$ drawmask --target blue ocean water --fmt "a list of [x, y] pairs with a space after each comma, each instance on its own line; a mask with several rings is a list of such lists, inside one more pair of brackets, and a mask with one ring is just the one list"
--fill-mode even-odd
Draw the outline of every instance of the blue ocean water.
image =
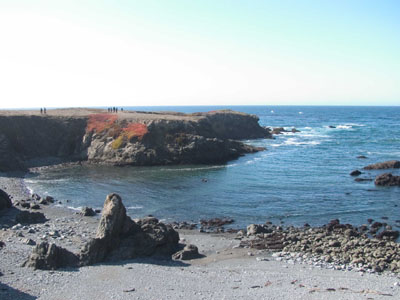
[[[39, 194], [48, 194], [72, 207], [91, 206], [97, 208], [102, 207], [106, 194], [116, 192], [121, 195], [130, 216], [141, 217], [150, 214], [167, 221], [197, 221], [202, 218], [229, 217], [235, 220], [234, 227], [243, 227], [251, 223], [263, 223], [267, 220], [288, 225], [302, 225], [307, 222], [312, 225], [322, 225], [334, 218], [357, 225], [366, 223], [367, 218], [380, 219], [387, 216], [391, 224], [400, 218], [400, 187], [375, 187], [373, 181], [355, 182], [350, 172], [372, 163], [395, 159], [400, 160], [400, 107], [337, 107], [289, 106], [235, 106], [231, 107], [201, 106], [194, 107], [125, 107], [124, 110], [198, 112], [227, 108], [258, 115], [262, 126], [296, 128], [302, 132], [280, 135], [273, 139], [247, 140], [250, 144], [267, 147], [266, 151], [247, 155], [225, 165], [138, 167], [73, 167], [61, 170], [49, 170], [26, 179], [27, 186]], [[362, 178], [373, 178], [384, 171], [363, 171]], [[400, 170], [389, 170], [394, 174], [400, 175]], [[358, 155], [365, 155], [368, 159], [357, 159]]]

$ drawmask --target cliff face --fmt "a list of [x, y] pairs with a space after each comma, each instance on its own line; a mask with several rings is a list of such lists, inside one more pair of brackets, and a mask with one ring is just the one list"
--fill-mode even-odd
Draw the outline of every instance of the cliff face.
[[63, 160], [78, 160], [85, 159], [86, 153], [82, 143], [83, 137], [85, 133], [86, 119], [66, 118], [60, 118], [33, 116], [0, 116], [0, 171], [4, 171], [18, 169], [22, 169], [27, 166], [36, 164], [33, 160], [42, 159], [58, 161]]
[[92, 163], [102, 163], [118, 165], [153, 165], [223, 163], [245, 154], [262, 150], [232, 139], [271, 138], [270, 132], [259, 126], [257, 117], [237, 112], [225, 111], [187, 115], [183, 114], [135, 113], [112, 114], [96, 111], [75, 117], [62, 115], [42, 116], [22, 115], [0, 116], [0, 171], [19, 169], [36, 165], [42, 165], [66, 161], [86, 160]]

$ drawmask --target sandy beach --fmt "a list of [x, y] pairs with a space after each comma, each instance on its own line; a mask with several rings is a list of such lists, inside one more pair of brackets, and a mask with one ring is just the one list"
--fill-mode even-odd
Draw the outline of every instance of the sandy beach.
[[[49, 206], [42, 205], [40, 211], [44, 213], [48, 221], [44, 223], [25, 226], [15, 226], [16, 207], [0, 213], [0, 221], [3, 227], [0, 233], [0, 239], [5, 244], [0, 250], [1, 257], [0, 266], [0, 293], [1, 299], [391, 299], [400, 299], [400, 277], [392, 273], [374, 274], [356, 270], [348, 271], [335, 270], [327, 265], [301, 263], [293, 253], [293, 259], [283, 259], [270, 251], [243, 248], [237, 247], [240, 243], [235, 234], [224, 233], [218, 234], [201, 233], [196, 230], [179, 230], [181, 242], [195, 244], [204, 258], [186, 261], [163, 260], [152, 258], [143, 258], [113, 263], [105, 263], [87, 267], [62, 269], [54, 271], [35, 270], [21, 266], [32, 250], [29, 240], [39, 241], [46, 240], [53, 242], [72, 251], [77, 251], [96, 231], [99, 217], [84, 217], [69, 209], [54, 204]], [[29, 195], [20, 178], [9, 176], [0, 178], [0, 187], [12, 196], [14, 201], [20, 200]]]

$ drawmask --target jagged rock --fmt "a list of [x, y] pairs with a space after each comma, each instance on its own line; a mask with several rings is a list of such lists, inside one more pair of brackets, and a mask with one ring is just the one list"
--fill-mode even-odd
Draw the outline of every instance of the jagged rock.
[[36, 209], [35, 210], [41, 209], [40, 205], [36, 203], [30, 203], [30, 207], [28, 208], [32, 209]]
[[391, 174], [392, 173], [383, 173], [385, 174], [378, 175], [375, 179], [375, 185], [384, 186], [400, 186], [400, 176], [396, 176]]
[[367, 157], [363, 155], [361, 155], [356, 157], [359, 159], [367, 159]]
[[373, 179], [367, 178], [355, 178], [354, 181], [359, 182], [373, 181]]
[[49, 203], [54, 203], [54, 198], [50, 196], [46, 196], [45, 198], [44, 196], [44, 200], [48, 202]]
[[273, 128], [271, 133], [276, 135], [281, 134], [284, 132], [289, 132], [282, 127], [276, 127], [278, 128]]
[[399, 236], [399, 232], [398, 231], [390, 230], [384, 230], [376, 236], [376, 238], [381, 239], [386, 239], [390, 240], [395, 241], [397, 240]]
[[95, 216], [96, 214], [96, 213], [92, 208], [88, 207], [83, 207], [81, 210], [80, 215], [85, 216]]
[[185, 246], [183, 250], [179, 251], [173, 255], [173, 259], [180, 260], [189, 260], [199, 258], [203, 256], [201, 254], [200, 256], [198, 249], [195, 245], [189, 244]]
[[4, 191], [0, 189], [0, 210], [8, 208], [11, 208], [12, 204], [12, 202], [8, 194]]
[[44, 214], [39, 212], [20, 211], [17, 215], [16, 214], [15, 221], [18, 223], [24, 224], [28, 224], [43, 223], [47, 221], [47, 220]]
[[247, 226], [247, 236], [254, 235], [261, 233], [268, 233], [272, 232], [271, 227], [267, 225], [251, 224]]
[[28, 259], [28, 260], [23, 263], [23, 267], [31, 267], [35, 269], [49, 270], [53, 270], [64, 267], [75, 267], [79, 265], [79, 259], [76, 255], [69, 251], [54, 244], [50, 244], [46, 242], [42, 242], [34, 248], [32, 253]]
[[394, 160], [390, 160], [392, 161], [387, 161], [379, 163], [369, 165], [365, 167], [363, 168], [367, 170], [385, 169], [396, 168], [400, 168], [400, 161]]
[[363, 173], [358, 170], [355, 170], [351, 172], [350, 175], [353, 176], [358, 176]]
[[227, 218], [214, 218], [212, 219], [206, 220], [204, 219], [200, 220], [200, 224], [203, 226], [216, 227], [220, 227], [224, 225], [233, 223], [234, 221], [233, 219]]
[[175, 252], [178, 245], [179, 235], [171, 226], [160, 223], [155, 217], [150, 217], [134, 221], [126, 215], [126, 210], [119, 195], [115, 194], [110, 194], [106, 198], [102, 212], [102, 216], [97, 230], [96, 237], [88, 242], [82, 249], [80, 255], [81, 265], [88, 265], [108, 260], [114, 261], [118, 260], [134, 258], [140, 256], [163, 255], [170, 255]]

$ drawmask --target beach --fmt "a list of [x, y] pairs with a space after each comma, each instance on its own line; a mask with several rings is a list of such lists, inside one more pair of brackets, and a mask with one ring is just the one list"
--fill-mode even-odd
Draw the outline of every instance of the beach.
[[[79, 215], [75, 211], [54, 205], [43, 205], [41, 210], [49, 221], [45, 223], [12, 229], [13, 223], [8, 223], [13, 217], [13, 209], [1, 214], [2, 228], [0, 238], [5, 244], [0, 253], [2, 258], [0, 264], [1, 299], [188, 299], [367, 299], [397, 299], [400, 295], [400, 280], [399, 276], [389, 272], [370, 274], [364, 271], [345, 271], [330, 269], [320, 265], [316, 266], [298, 262], [295, 257], [291, 260], [283, 259], [266, 250], [239, 248], [240, 241], [234, 233], [201, 233], [196, 230], [179, 230], [180, 242], [195, 244], [205, 257], [187, 261], [160, 260], [153, 258], [141, 258], [113, 263], [105, 263], [79, 268], [67, 268], [53, 271], [35, 270], [21, 266], [32, 250], [33, 246], [27, 244], [27, 239], [38, 240], [47, 240], [76, 251], [89, 237], [94, 235], [98, 224], [98, 217], [87, 217]], [[27, 191], [19, 177], [8, 177], [0, 178], [0, 188], [4, 189], [12, 196], [14, 201], [27, 196]], [[59, 233], [53, 238], [55, 230]]]

